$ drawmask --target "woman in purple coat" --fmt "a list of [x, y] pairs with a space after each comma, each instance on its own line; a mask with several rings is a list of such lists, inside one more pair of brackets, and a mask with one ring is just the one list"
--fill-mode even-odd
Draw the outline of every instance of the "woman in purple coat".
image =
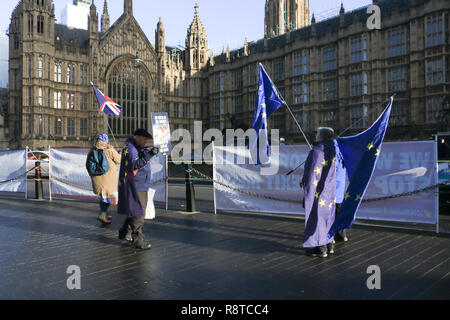
[[118, 214], [128, 215], [122, 227], [119, 231], [119, 239], [130, 241], [136, 248], [143, 249], [150, 249], [151, 245], [144, 238], [142, 230], [145, 220], [145, 208], [141, 202], [143, 196], [139, 190], [141, 190], [139, 186], [142, 175], [141, 170], [145, 171], [150, 159], [159, 152], [158, 148], [149, 149], [144, 147], [147, 145], [148, 140], [153, 138], [145, 129], [137, 129], [133, 136], [126, 141], [126, 146], [123, 150], [119, 179], [119, 191]]

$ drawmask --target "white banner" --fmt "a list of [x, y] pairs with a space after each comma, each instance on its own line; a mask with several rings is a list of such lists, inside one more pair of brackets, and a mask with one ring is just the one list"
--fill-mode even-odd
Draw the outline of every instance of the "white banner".
[[[26, 161], [27, 157], [25, 148], [24, 150], [6, 151], [0, 151], [0, 161], [2, 168], [0, 171], [0, 192], [4, 192], [25, 193], [27, 188]], [[11, 179], [15, 179], [11, 181]]]
[[[244, 153], [233, 147], [214, 147], [215, 164], [214, 169], [215, 180], [214, 191], [217, 210], [291, 214], [298, 215], [304, 214], [302, 203], [304, 195], [299, 186], [300, 179], [303, 175], [303, 166], [289, 176], [285, 175], [291, 170], [306, 160], [309, 150], [308, 146], [300, 145], [296, 146], [281, 146], [280, 150], [278, 174], [265, 176], [260, 174], [260, 167], [255, 165], [236, 164], [237, 154], [242, 158]], [[422, 142], [402, 142], [384, 143], [378, 164], [367, 190], [364, 199], [371, 199], [389, 196], [417, 190], [437, 184], [435, 144], [432, 140]], [[427, 191], [408, 196], [371, 202], [362, 204], [356, 218], [394, 221], [413, 222], [435, 224], [438, 210], [435, 194], [435, 188]], [[244, 163], [250, 163], [247, 155]]]
[[[87, 171], [85, 165], [87, 156], [89, 149], [51, 149], [50, 154], [50, 191], [53, 196], [83, 197], [100, 198], [93, 193], [91, 179]], [[166, 176], [166, 159], [162, 154], [152, 158], [150, 162], [152, 174], [151, 181], [153, 182], [152, 189], [157, 190], [154, 199], [155, 202], [166, 203], [166, 194], [167, 190], [166, 185], [167, 181]], [[118, 173], [120, 166], [118, 165]]]

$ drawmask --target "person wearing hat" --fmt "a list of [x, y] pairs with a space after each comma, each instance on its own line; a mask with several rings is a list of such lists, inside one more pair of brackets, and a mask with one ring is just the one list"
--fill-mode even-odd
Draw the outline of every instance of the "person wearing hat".
[[131, 242], [134, 247], [145, 250], [151, 248], [150, 243], [145, 240], [142, 230], [145, 222], [145, 210], [146, 204], [141, 202], [141, 199], [146, 199], [146, 195], [140, 194], [138, 186], [139, 180], [142, 175], [137, 173], [141, 170], [145, 170], [151, 158], [159, 153], [159, 149], [155, 147], [151, 148], [145, 148], [149, 139], [153, 139], [150, 133], [143, 129], [139, 129], [134, 132], [133, 136], [126, 141], [126, 145], [122, 152], [122, 158], [119, 177], [119, 192], [118, 213], [127, 216], [122, 227], [119, 231], [119, 239]]
[[92, 157], [95, 149], [105, 155], [109, 164], [106, 173], [99, 175], [91, 175], [91, 179], [94, 193], [95, 194], [100, 196], [100, 214], [97, 219], [105, 225], [111, 223], [111, 216], [108, 215], [108, 210], [111, 205], [117, 205], [118, 201], [117, 182], [118, 172], [117, 165], [121, 163], [121, 157], [117, 151], [115, 150], [113, 146], [109, 145], [109, 139], [107, 134], [101, 134], [97, 136], [95, 144], [88, 154], [86, 164], [87, 169], [89, 173], [89, 161]]

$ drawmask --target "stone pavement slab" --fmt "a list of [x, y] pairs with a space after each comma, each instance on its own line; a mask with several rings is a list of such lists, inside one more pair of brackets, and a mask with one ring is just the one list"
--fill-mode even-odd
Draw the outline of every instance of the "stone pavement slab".
[[[287, 300], [296, 299], [449, 299], [450, 238], [365, 227], [356, 227], [350, 231], [350, 243], [337, 244], [336, 254], [324, 259], [307, 257], [301, 247], [304, 227], [303, 221], [298, 219], [232, 213], [184, 215], [171, 211], [157, 210], [157, 218], [146, 223], [143, 231], [152, 244], [152, 250], [141, 252], [117, 240], [117, 232], [124, 218], [113, 213], [113, 224], [104, 228], [96, 220], [98, 205], [91, 202], [69, 201], [38, 202], [0, 198], [0, 299], [187, 299], [191, 300], [220, 299], [228, 300], [263, 299]], [[369, 276], [366, 271], [369, 265], [378, 265], [381, 270], [381, 290], [368, 290], [366, 283]], [[69, 290], [66, 285], [69, 275], [65, 272], [70, 265], [79, 266], [81, 271], [81, 290]]]

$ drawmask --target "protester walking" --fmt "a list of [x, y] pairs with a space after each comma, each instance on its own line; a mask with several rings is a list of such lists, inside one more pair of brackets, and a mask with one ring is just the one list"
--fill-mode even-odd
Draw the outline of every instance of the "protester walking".
[[86, 167], [92, 181], [94, 195], [95, 194], [100, 196], [100, 213], [97, 219], [104, 224], [111, 224], [111, 216], [108, 215], [108, 210], [111, 205], [118, 205], [118, 200], [117, 181], [118, 175], [117, 166], [121, 161], [121, 157], [114, 147], [108, 144], [109, 140], [108, 135], [104, 134], [100, 134], [97, 138], [95, 144], [88, 154], [86, 162]]
[[328, 232], [333, 224], [335, 217], [336, 191], [336, 150], [333, 142], [334, 132], [332, 128], [318, 128], [315, 142], [309, 154], [305, 164], [304, 175], [299, 185], [304, 188], [305, 196], [305, 223], [304, 242], [303, 246], [306, 250], [307, 255], [322, 257], [327, 257], [328, 248], [332, 251], [333, 238], [328, 239]]
[[150, 175], [150, 169], [149, 162], [151, 158], [159, 153], [159, 149], [154, 147], [152, 148], [147, 148], [148, 140], [154, 138], [144, 129], [137, 129], [133, 136], [126, 141], [126, 146], [123, 151], [119, 179], [119, 196], [118, 213], [127, 216], [122, 227], [119, 231], [119, 239], [131, 242], [136, 248], [143, 249], [151, 249], [150, 243], [145, 240], [142, 230], [145, 222], [145, 215], [147, 192], [143, 192], [149, 183]]

